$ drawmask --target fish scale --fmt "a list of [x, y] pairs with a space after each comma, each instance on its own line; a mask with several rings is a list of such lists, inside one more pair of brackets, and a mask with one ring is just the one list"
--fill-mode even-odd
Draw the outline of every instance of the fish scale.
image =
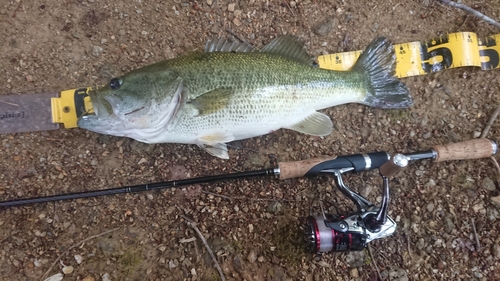
[[333, 126], [331, 119], [326, 115], [317, 111], [329, 107], [347, 103], [358, 103], [381, 108], [405, 108], [413, 103], [405, 85], [393, 76], [395, 64], [395, 55], [390, 41], [380, 37], [370, 44], [350, 72], [340, 72], [316, 68], [302, 46], [294, 36], [283, 36], [272, 41], [260, 51], [236, 44], [229, 45], [217, 39], [207, 45], [205, 52], [194, 52], [184, 56], [161, 62], [135, 70], [120, 77], [112, 79], [109, 85], [88, 93], [97, 113], [81, 116], [78, 121], [79, 127], [106, 134], [130, 137], [146, 143], [176, 143], [197, 144], [214, 156], [228, 158], [226, 142], [258, 136], [283, 128], [317, 136], [331, 134]]

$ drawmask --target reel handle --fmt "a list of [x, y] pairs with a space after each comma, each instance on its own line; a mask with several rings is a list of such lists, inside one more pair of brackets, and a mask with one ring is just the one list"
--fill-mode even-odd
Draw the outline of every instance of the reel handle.
[[497, 153], [498, 147], [497, 143], [488, 139], [484, 138], [480, 138], [456, 143], [452, 143], [445, 145], [437, 145], [433, 147], [437, 155], [433, 161], [439, 162], [451, 160], [461, 160], [474, 159], [487, 158]]
[[388, 178], [393, 176], [403, 170], [407, 167], [409, 162], [407, 157], [403, 154], [397, 153], [391, 157], [390, 161], [388, 161], [382, 165], [379, 169], [380, 174], [384, 177]]

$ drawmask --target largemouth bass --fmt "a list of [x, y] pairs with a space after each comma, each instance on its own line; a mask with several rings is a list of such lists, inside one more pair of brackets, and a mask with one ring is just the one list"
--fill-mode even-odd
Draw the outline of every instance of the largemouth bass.
[[211, 154], [221, 158], [229, 159], [226, 143], [265, 134], [284, 128], [316, 136], [325, 136], [332, 132], [333, 125], [330, 117], [317, 111], [325, 108], [348, 103], [358, 103], [379, 108], [404, 108], [413, 104], [406, 85], [393, 76], [395, 65], [395, 54], [390, 41], [382, 37], [375, 40], [368, 46], [350, 72], [342, 72], [320, 69], [314, 66], [311, 59], [297, 38], [286, 35], [273, 40], [260, 51], [247, 44], [218, 39], [208, 42], [204, 52], [196, 51], [184, 56], [160, 62], [134, 70], [120, 77], [112, 79], [109, 84], [88, 93], [94, 108], [94, 113], [81, 116], [78, 121], [78, 126], [99, 133], [132, 138], [145, 143], [174, 143], [197, 144]]

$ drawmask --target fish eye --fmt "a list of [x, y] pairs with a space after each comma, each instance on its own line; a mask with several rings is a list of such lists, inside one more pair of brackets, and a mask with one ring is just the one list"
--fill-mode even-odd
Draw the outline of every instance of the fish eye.
[[111, 89], [115, 90], [120, 88], [122, 84], [122, 79], [118, 78], [113, 78], [112, 80], [111, 78], [110, 84], [109, 84], [111, 88]]

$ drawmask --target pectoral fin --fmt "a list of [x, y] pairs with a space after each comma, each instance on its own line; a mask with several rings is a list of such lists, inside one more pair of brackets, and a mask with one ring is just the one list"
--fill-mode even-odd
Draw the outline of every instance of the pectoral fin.
[[314, 112], [314, 113], [310, 115], [303, 120], [287, 128], [293, 130], [306, 134], [317, 136], [323, 136], [327, 135], [331, 133], [333, 128], [333, 124], [330, 118], [326, 115], [322, 113], [318, 112]]
[[232, 90], [228, 88], [218, 88], [199, 96], [196, 98], [188, 102], [190, 104], [195, 107], [198, 111], [198, 115], [210, 114], [211, 113], [216, 112], [224, 108], [228, 105], [230, 99], [233, 94]]

